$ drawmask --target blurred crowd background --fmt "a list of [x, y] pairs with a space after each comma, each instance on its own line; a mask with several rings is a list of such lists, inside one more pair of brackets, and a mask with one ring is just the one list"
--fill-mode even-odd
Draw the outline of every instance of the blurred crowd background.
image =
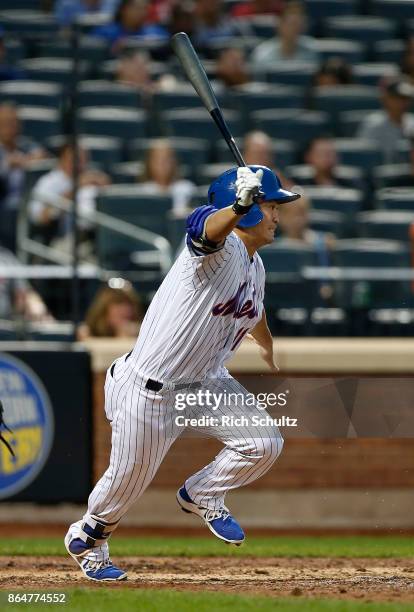
[[[0, 338], [65, 339], [71, 335], [71, 279], [56, 276], [56, 266], [71, 266], [73, 245], [72, 208], [76, 188], [79, 216], [79, 244], [81, 313], [83, 321], [77, 336], [134, 336], [150, 299], [182, 244], [186, 217], [192, 208], [206, 202], [208, 183], [235, 162], [172, 53], [168, 39], [179, 30], [187, 32], [202, 59], [226, 118], [249, 164], [265, 164], [277, 172], [285, 186], [302, 192], [302, 200], [281, 210], [277, 241], [261, 253], [267, 270], [267, 311], [272, 334], [292, 336], [409, 336], [414, 335], [414, 278], [412, 274], [414, 227], [414, 2], [408, 0], [117, 0], [0, 0]], [[19, 265], [28, 266], [26, 275], [14, 273]]]

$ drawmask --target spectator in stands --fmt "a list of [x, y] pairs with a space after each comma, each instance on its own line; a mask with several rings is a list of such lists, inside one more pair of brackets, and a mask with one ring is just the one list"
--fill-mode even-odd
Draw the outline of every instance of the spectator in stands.
[[223, 8], [223, 4], [222, 0], [195, 0], [194, 19], [195, 17], [194, 39], [197, 46], [205, 47], [212, 43], [233, 37], [240, 33], [234, 22], [224, 15]]
[[[7, 277], [2, 278], [0, 272], [0, 319], [12, 320], [22, 318], [27, 321], [36, 322], [52, 320], [47, 308], [39, 294], [37, 294], [26, 280]], [[8, 268], [21, 266], [20, 262], [11, 251], [7, 249], [0, 243], [0, 270], [4, 271]]]
[[164, 195], [171, 196], [173, 204], [173, 212], [178, 215], [187, 214], [191, 199], [195, 192], [195, 186], [190, 180], [179, 179], [179, 170], [177, 158], [174, 150], [168, 140], [158, 139], [153, 141], [148, 149], [145, 161], [145, 167], [142, 182], [143, 189], [149, 194]]
[[92, 34], [102, 37], [112, 44], [119, 43], [124, 39], [128, 37], [132, 37], [140, 39], [148, 39], [152, 38], [167, 39], [169, 35], [166, 29], [162, 25], [148, 23], [148, 8], [149, 4], [148, 0], [121, 0], [112, 23], [96, 27], [92, 32]]
[[271, 138], [264, 132], [256, 130], [248, 133], [245, 137], [243, 144], [243, 156], [247, 165], [263, 165], [269, 167], [278, 175], [283, 185], [290, 189], [293, 183], [274, 165], [275, 155], [272, 146]]
[[399, 163], [402, 159], [402, 155], [399, 149], [400, 142], [411, 138], [414, 134], [414, 117], [408, 113], [414, 97], [414, 85], [404, 78], [398, 77], [386, 81], [382, 86], [382, 98], [383, 110], [373, 112], [364, 119], [358, 131], [358, 137], [374, 141], [383, 154], [384, 163]]
[[[70, 202], [73, 195], [73, 185], [74, 153], [72, 145], [66, 143], [60, 148], [58, 161], [56, 167], [39, 179], [34, 186], [29, 204], [29, 215], [37, 236], [47, 244], [66, 250], [70, 248], [68, 239], [70, 235], [70, 220], [67, 214], [52, 206], [53, 202], [60, 199]], [[88, 169], [88, 159], [87, 152], [80, 148], [78, 157], [79, 179], [78, 204], [80, 214], [87, 216], [95, 211], [95, 201], [99, 188], [109, 184], [109, 178], [102, 172]], [[81, 241], [88, 243], [91, 250], [93, 240], [93, 223], [85, 219], [80, 219], [80, 226], [82, 230]], [[62, 237], [67, 242], [61, 242]]]
[[231, 15], [234, 17], [243, 17], [259, 15], [265, 15], [270, 14], [277, 15], [281, 13], [284, 4], [283, 0], [248, 0], [247, 2], [243, 2], [234, 6], [231, 11]]
[[273, 39], [262, 42], [255, 48], [252, 54], [252, 63], [255, 68], [260, 69], [272, 68], [277, 63], [284, 61], [295, 60], [302, 61], [317, 62], [319, 58], [313, 38], [303, 35], [306, 27], [306, 17], [302, 2], [292, 1], [287, 4], [280, 18], [277, 28], [276, 36]]
[[231, 87], [243, 85], [250, 81], [249, 71], [245, 59], [244, 52], [238, 48], [228, 48], [221, 51], [218, 58], [216, 66], [216, 78], [227, 87]]
[[190, 0], [184, 0], [179, 2], [175, 2], [171, 8], [171, 14], [168, 23], [168, 27], [170, 35], [174, 35], [174, 34], [182, 31], [187, 33], [191, 38], [194, 30], [194, 3]]
[[406, 41], [405, 48], [403, 54], [401, 68], [402, 71], [410, 81], [414, 84], [414, 35], [411, 35]]
[[101, 14], [113, 15], [120, 0], [56, 0], [54, 8], [54, 15], [57, 23], [63, 27], [68, 27], [79, 17], [86, 15]]
[[0, 25], [0, 81], [4, 81], [20, 79], [24, 77], [24, 72], [20, 69], [16, 67], [9, 63], [7, 56], [7, 50], [4, 38], [5, 33], [3, 28]]
[[2, 219], [0, 226], [0, 236], [5, 246], [14, 250], [15, 246], [16, 216], [24, 193], [25, 181], [25, 172], [31, 162], [46, 157], [46, 152], [41, 146], [22, 135], [22, 128], [16, 106], [8, 102], [0, 104], [0, 211]]
[[344, 85], [352, 84], [354, 81], [351, 67], [343, 58], [337, 57], [330, 57], [324, 61], [314, 75], [312, 85], [318, 87]]
[[147, 95], [153, 93], [155, 89], [155, 85], [152, 81], [149, 69], [149, 57], [145, 52], [130, 48], [122, 51], [118, 59], [116, 69], [116, 81], [122, 84], [132, 86], [139, 90], [142, 94]]
[[89, 337], [111, 337], [124, 338], [128, 337], [135, 338], [139, 330], [140, 324], [143, 318], [143, 311], [141, 301], [138, 294], [130, 283], [122, 279], [111, 279], [108, 286], [104, 287], [99, 290], [87, 312], [85, 323], [81, 325], [78, 331], [78, 336], [79, 340], [83, 340]]
[[305, 184], [320, 186], [338, 186], [349, 187], [353, 185], [338, 175], [338, 158], [333, 140], [328, 137], [322, 136], [312, 140], [307, 147], [304, 156], [304, 161], [312, 168], [312, 174], [305, 182]]

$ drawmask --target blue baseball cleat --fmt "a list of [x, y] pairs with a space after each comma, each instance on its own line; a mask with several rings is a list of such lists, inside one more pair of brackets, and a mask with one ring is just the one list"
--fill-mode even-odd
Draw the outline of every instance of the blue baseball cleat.
[[241, 545], [245, 539], [245, 535], [242, 528], [230, 513], [227, 508], [224, 507], [217, 511], [200, 506], [191, 500], [184, 486], [179, 489], [176, 497], [178, 503], [184, 512], [193, 513], [201, 517], [214, 535], [225, 542], [237, 545]]
[[109, 557], [109, 548], [107, 543], [89, 549], [81, 538], [77, 537], [79, 528], [82, 524], [82, 520], [70, 526], [69, 530], [64, 539], [66, 549], [70, 555], [77, 563], [86, 577], [91, 580], [98, 581], [118, 581], [127, 579], [127, 574], [113, 564]]

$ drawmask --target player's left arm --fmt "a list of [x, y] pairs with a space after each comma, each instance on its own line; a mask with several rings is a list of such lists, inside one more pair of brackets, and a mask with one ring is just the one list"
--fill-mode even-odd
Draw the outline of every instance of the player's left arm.
[[278, 372], [279, 369], [274, 360], [273, 342], [273, 338], [269, 329], [266, 316], [265, 309], [263, 308], [262, 318], [250, 332], [248, 336], [252, 338], [260, 348], [260, 352], [261, 356], [272, 372]]

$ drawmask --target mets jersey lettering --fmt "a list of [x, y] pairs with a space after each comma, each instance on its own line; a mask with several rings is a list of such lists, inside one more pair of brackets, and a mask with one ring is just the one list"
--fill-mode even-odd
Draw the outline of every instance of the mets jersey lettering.
[[239, 307], [245, 288], [246, 290], [247, 282], [241, 284], [234, 297], [223, 304], [219, 303], [213, 307], [212, 312], [214, 316], [220, 315], [225, 316], [232, 313], [234, 318], [241, 318], [245, 316], [251, 319], [258, 316], [258, 308], [255, 301], [256, 293], [255, 288], [253, 288], [253, 299], [248, 299]]
[[163, 281], [152, 301], [142, 324], [135, 348], [128, 362], [141, 375], [161, 381], [195, 381], [218, 376], [234, 350], [238, 346], [244, 335], [258, 323], [262, 316], [265, 278], [263, 264], [257, 252], [251, 259], [245, 246], [236, 233], [232, 232], [220, 250], [210, 254], [199, 255], [187, 244]]

